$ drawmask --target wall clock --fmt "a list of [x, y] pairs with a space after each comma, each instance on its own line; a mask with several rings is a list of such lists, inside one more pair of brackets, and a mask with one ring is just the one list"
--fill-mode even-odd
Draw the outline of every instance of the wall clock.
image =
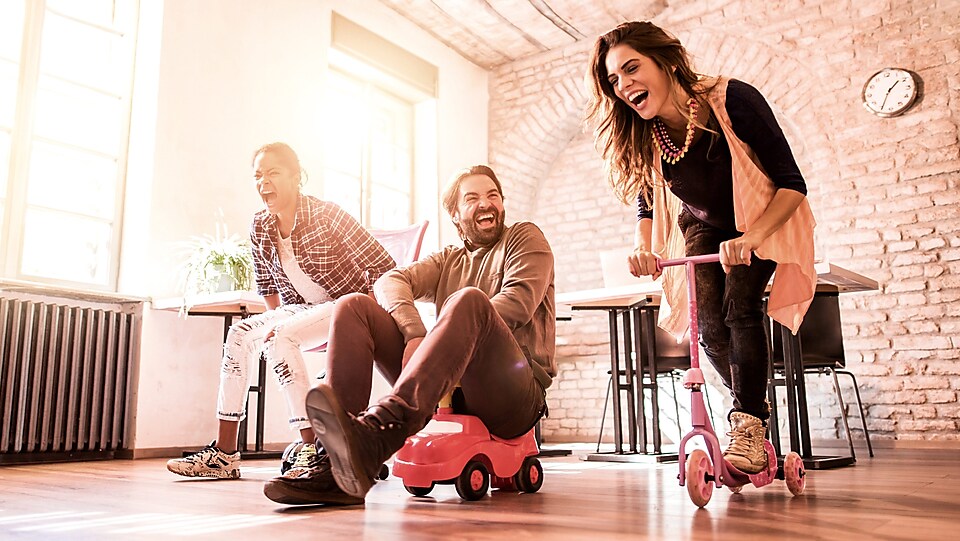
[[920, 94], [921, 81], [919, 76], [911, 71], [899, 68], [885, 68], [872, 75], [865, 84], [861, 95], [862, 101], [867, 110], [880, 117], [894, 117], [902, 114], [915, 104]]

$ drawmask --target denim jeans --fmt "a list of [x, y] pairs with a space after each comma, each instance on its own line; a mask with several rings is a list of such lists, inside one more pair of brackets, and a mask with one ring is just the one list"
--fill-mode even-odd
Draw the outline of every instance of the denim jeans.
[[[696, 290], [698, 309], [699, 341], [711, 362], [732, 394], [734, 409], [765, 420], [770, 416], [765, 400], [768, 377], [769, 356], [763, 318], [763, 302], [766, 287], [776, 267], [775, 261], [761, 259], [753, 255], [750, 265], [735, 265], [726, 275], [719, 263], [701, 264], [696, 266]], [[684, 236], [686, 256], [717, 253], [722, 242], [741, 236], [740, 232], [720, 229], [699, 220], [684, 210], [677, 221]]]
[[[257, 362], [262, 351], [269, 367], [276, 374], [289, 411], [288, 424], [293, 431], [310, 427], [305, 408], [306, 393], [310, 388], [311, 377], [307, 372], [301, 351], [315, 348], [326, 343], [334, 302], [315, 305], [286, 305], [242, 320], [231, 326], [224, 344], [218, 400], [218, 419], [238, 421], [244, 419], [250, 367], [253, 362]], [[264, 345], [264, 338], [271, 329], [275, 331], [273, 338]]]
[[353, 294], [338, 299], [331, 326], [326, 382], [333, 388], [344, 408], [354, 415], [367, 408], [371, 388], [372, 370], [374, 365], [394, 387], [390, 393], [378, 403], [403, 423], [408, 435], [416, 433], [429, 421], [442, 397], [459, 385], [462, 398], [454, 402], [458, 412], [478, 416], [491, 433], [502, 438], [512, 438], [525, 434], [535, 425], [545, 410], [545, 394], [520, 346], [485, 294], [477, 288], [465, 288], [450, 296], [441, 309], [435, 326], [424, 338], [406, 366], [402, 367], [404, 339], [392, 316], [367, 295]]

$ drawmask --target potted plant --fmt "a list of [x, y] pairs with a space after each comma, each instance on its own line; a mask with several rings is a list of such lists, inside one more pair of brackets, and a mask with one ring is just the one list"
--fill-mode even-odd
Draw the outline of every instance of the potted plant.
[[251, 289], [253, 278], [253, 260], [250, 246], [248, 241], [236, 234], [228, 234], [225, 224], [217, 222], [215, 235], [207, 234], [193, 237], [184, 244], [189, 254], [181, 269], [181, 288], [183, 292], [184, 308], [188, 308], [189, 298], [201, 294], [235, 290], [242, 291]]

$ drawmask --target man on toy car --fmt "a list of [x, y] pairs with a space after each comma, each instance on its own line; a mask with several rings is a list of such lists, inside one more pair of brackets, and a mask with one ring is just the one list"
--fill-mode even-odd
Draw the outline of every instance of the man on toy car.
[[[361, 293], [340, 298], [334, 310], [329, 337], [327, 379], [307, 394], [307, 413], [322, 448], [314, 465], [298, 475], [273, 479], [264, 486], [265, 496], [283, 504], [360, 504], [369, 490], [382, 463], [403, 446], [405, 439], [425, 426], [441, 398], [459, 382], [462, 394], [461, 412], [479, 417], [494, 436], [511, 439], [529, 431], [546, 412], [545, 391], [556, 374], [555, 343], [554, 258], [549, 244], [538, 226], [524, 221], [505, 227], [502, 186], [490, 167], [479, 165], [457, 173], [444, 192], [443, 203], [463, 241], [463, 247], [450, 246], [406, 267], [389, 271], [375, 285], [376, 301]], [[373, 365], [393, 384], [392, 391], [366, 410]], [[413, 301], [433, 301], [439, 310], [436, 325], [428, 334]]]

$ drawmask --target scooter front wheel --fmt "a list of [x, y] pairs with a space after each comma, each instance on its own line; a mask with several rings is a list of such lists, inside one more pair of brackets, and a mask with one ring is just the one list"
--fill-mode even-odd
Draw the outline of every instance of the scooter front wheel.
[[713, 492], [714, 484], [713, 465], [709, 457], [706, 452], [700, 449], [696, 449], [686, 458], [686, 483], [688, 494], [692, 502], [699, 507], [705, 507], [710, 500]]
[[802, 458], [795, 452], [791, 452], [785, 457], [783, 466], [784, 476], [788, 490], [794, 495], [799, 495], [803, 493], [805, 486], [805, 470]]

